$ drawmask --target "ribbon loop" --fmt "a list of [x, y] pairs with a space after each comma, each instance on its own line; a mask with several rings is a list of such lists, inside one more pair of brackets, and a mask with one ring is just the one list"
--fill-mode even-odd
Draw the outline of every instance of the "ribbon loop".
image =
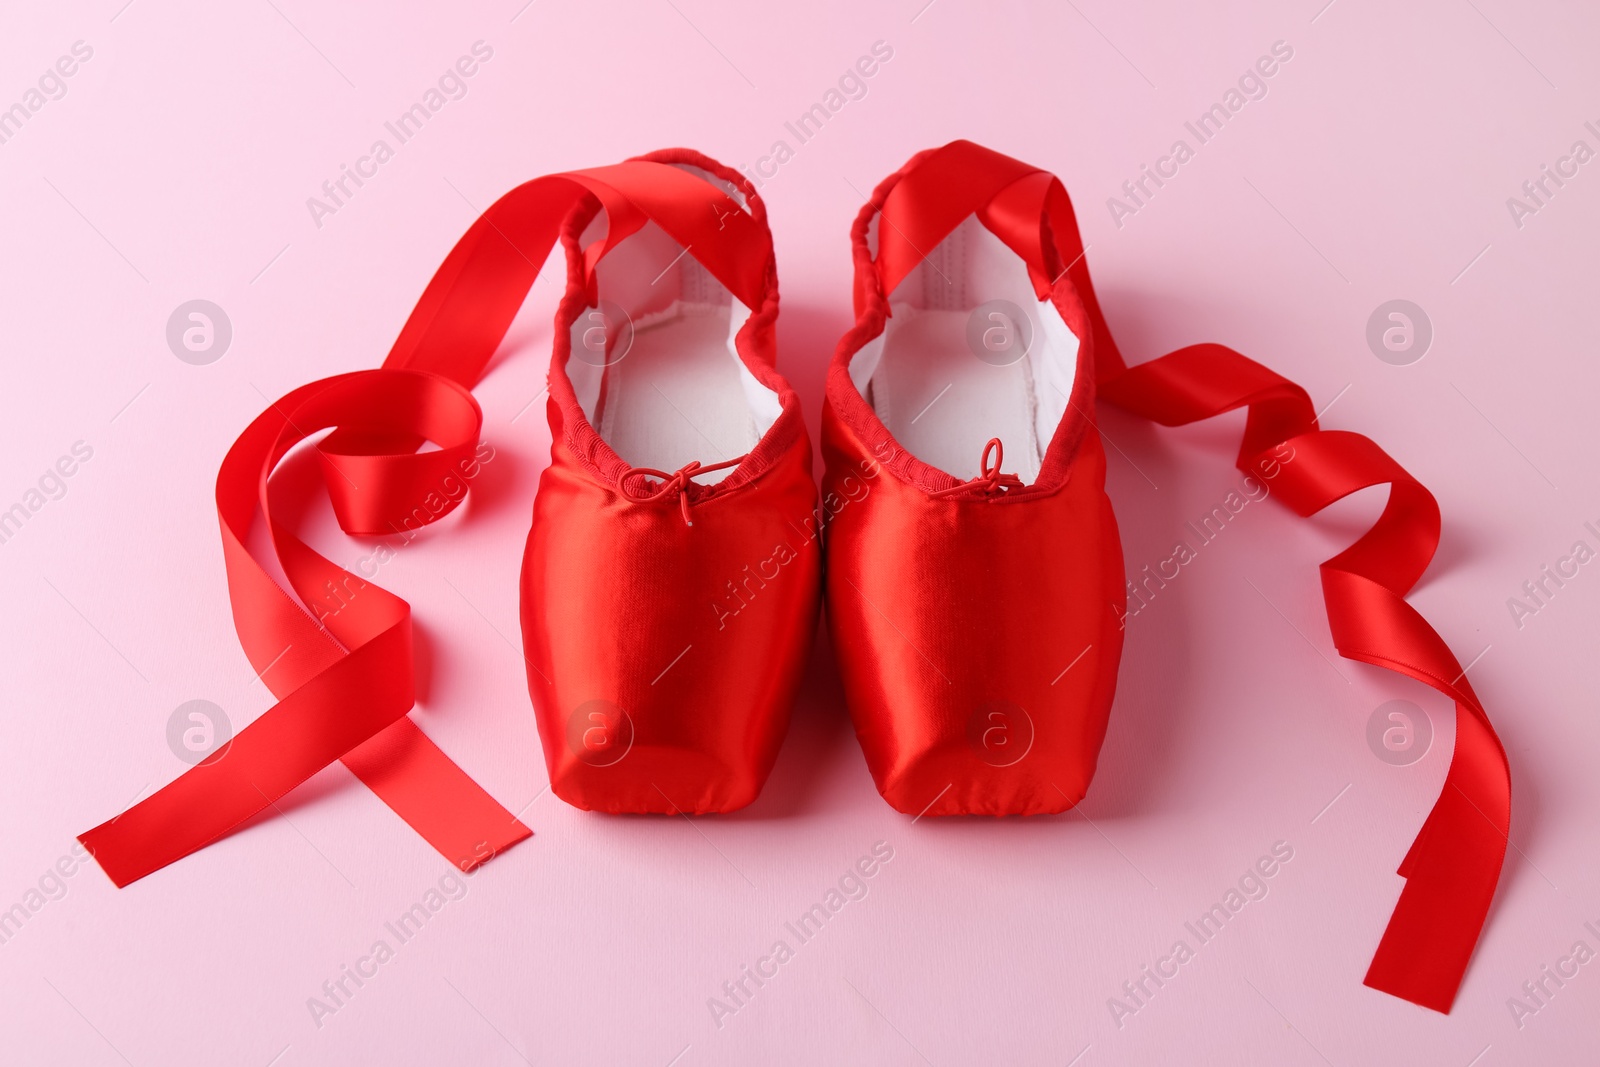
[[[434, 521], [453, 510], [466, 496], [461, 470], [477, 449], [482, 420], [481, 409], [468, 391], [446, 378], [418, 372], [378, 371], [363, 380], [364, 401], [359, 416], [340, 423], [342, 433], [336, 444], [317, 450], [335, 514], [343, 531], [353, 535], [394, 535]], [[433, 442], [438, 448], [420, 452], [403, 447], [417, 438]]]
[[980, 476], [930, 494], [931, 498], [941, 498], [965, 492], [975, 488], [989, 495], [1012, 489], [1023, 488], [1024, 484], [1018, 476], [1010, 473], [1002, 474], [1001, 469], [1003, 462], [1003, 442], [998, 438], [991, 438], [986, 444], [980, 460]]
[[[671, 473], [651, 468], [630, 467], [617, 482], [623, 496], [635, 503], [650, 503], [669, 498], [676, 493], [685, 526], [694, 526], [690, 513], [689, 485], [696, 475], [734, 467], [743, 462], [746, 456], [710, 465], [702, 465], [697, 459]], [[639, 492], [630, 488], [629, 483], [636, 477], [646, 480], [646, 488]], [[659, 483], [651, 487], [647, 479], [656, 479]]]

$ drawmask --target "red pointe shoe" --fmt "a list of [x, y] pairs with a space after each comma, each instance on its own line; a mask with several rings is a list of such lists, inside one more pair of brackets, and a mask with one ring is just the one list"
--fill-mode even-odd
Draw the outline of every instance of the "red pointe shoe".
[[[1041, 297], [1024, 261], [961, 196], [964, 161], [926, 152], [879, 186], [853, 227], [857, 325], [841, 342], [828, 375], [824, 424], [828, 617], [850, 710], [878, 790], [893, 807], [910, 814], [1038, 814], [1064, 811], [1085, 795], [1104, 735], [1122, 644], [1123, 567], [1117, 528], [1103, 488], [1105, 458], [1093, 419], [1094, 385], [1086, 313], [1069, 280]], [[925, 211], [923, 201], [946, 191], [955, 194], [954, 210]], [[1032, 170], [1008, 160], [1001, 179]]]
[[1053, 175], [960, 140], [917, 157], [878, 188], [854, 227], [857, 326], [843, 339], [829, 374], [824, 422], [829, 617], [852, 714], [879, 791], [902, 812], [999, 814], [1053, 812], [1077, 803], [1090, 782], [1106, 723], [1121, 643], [1124, 579], [1116, 529], [1102, 489], [1104, 458], [1093, 417], [1095, 396], [1168, 427], [1249, 408], [1236, 466], [1303, 517], [1370, 485], [1388, 486], [1386, 509], [1367, 533], [1320, 567], [1330, 630], [1341, 655], [1408, 675], [1455, 701], [1455, 746], [1444, 789], [1398, 871], [1407, 881], [1366, 977], [1367, 985], [1439, 1011], [1449, 1011], [1490, 907], [1508, 841], [1510, 785], [1505, 753], [1456, 656], [1404, 597], [1426, 569], [1438, 543], [1441, 517], [1433, 495], [1368, 437], [1321, 429], [1305, 389], [1221, 344], [1195, 344], [1130, 368], [1124, 362], [1097, 303], [1071, 201]]
[[273, 516], [266, 487], [274, 467], [306, 435], [333, 428], [317, 446], [335, 514], [346, 533], [381, 536], [426, 525], [457, 507], [478, 470], [481, 411], [471, 395], [556, 242], [567, 252], [569, 285], [559, 309], [549, 408], [553, 445], [524, 559], [522, 617], [530, 682], [553, 791], [578, 806], [609, 811], [722, 811], [750, 803], [769, 774], [816, 621], [819, 569], [809, 448], [795, 395], [774, 369], [775, 267], [763, 205], [741, 176], [696, 153], [677, 149], [602, 168], [545, 176], [512, 189], [478, 218], [437, 270], [381, 367], [310, 382], [268, 407], [234, 443], [217, 478], [217, 500], [236, 626], [246, 654], [279, 700], [212, 757], [80, 839], [118, 886], [131, 883], [217, 840], [338, 760], [453, 864], [468, 871], [531, 833], [425, 737], [408, 716], [414, 697], [409, 604], [315, 552]]
[[763, 203], [740, 174], [695, 153], [673, 149], [592, 173], [611, 189], [577, 203], [561, 229], [568, 269], [568, 289], [557, 314], [550, 386], [551, 463], [541, 479], [522, 575], [522, 625], [530, 685], [552, 791], [577, 807], [615, 813], [724, 812], [754, 801], [773, 764], [815, 628], [820, 571], [810, 447], [796, 395], [775, 369], [776, 272]]

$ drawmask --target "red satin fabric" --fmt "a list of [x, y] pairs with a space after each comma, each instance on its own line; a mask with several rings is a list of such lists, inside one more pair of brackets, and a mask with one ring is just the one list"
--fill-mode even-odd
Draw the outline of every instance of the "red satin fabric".
[[693, 525], [685, 524], [675, 498], [636, 503], [583, 471], [557, 417], [551, 464], [542, 478], [523, 566], [522, 622], [529, 680], [552, 791], [579, 808], [614, 813], [704, 813], [736, 810], [755, 800], [776, 758], [816, 624], [820, 567], [809, 448], [793, 447], [753, 485], [693, 505]]
[[[329, 562], [273, 519], [266, 487], [271, 471], [294, 444], [327, 427], [342, 426], [352, 447], [380, 433], [436, 441], [437, 451], [379, 457], [354, 449], [323, 453], [339, 521], [349, 532], [387, 532], [434, 514], [422, 500], [438, 493], [443, 515], [460, 501], [446, 487], [472, 474], [482, 413], [461, 386], [436, 375], [399, 370], [356, 372], [312, 383], [289, 394], [255, 420], [230, 450], [218, 475], [217, 499], [236, 626], [245, 654], [280, 702], [233, 738], [224, 751], [80, 839], [118, 886], [126, 885], [221, 837], [338, 758], [455, 865], [466, 871], [530, 833], [468, 778], [405, 717], [414, 700], [409, 607], [405, 601]], [[316, 616], [286, 595], [246, 546], [257, 516], [265, 521], [278, 562], [301, 601], [318, 609]]]
[[[697, 464], [673, 473], [633, 469], [596, 433], [579, 405], [566, 371], [572, 323], [587, 305], [578, 257], [570, 259], [568, 294], [558, 315], [550, 379], [551, 462], [542, 476], [522, 569], [522, 622], [529, 681], [552, 791], [576, 807], [614, 813], [703, 813], [732, 811], [754, 801], [774, 764], [816, 625], [819, 606], [820, 544], [810, 450], [797, 396], [775, 369], [776, 273], [769, 239], [739, 238], [763, 280], [760, 290], [740, 297], [753, 312], [736, 337], [736, 348], [752, 376], [778, 394], [782, 413], [761, 440], [722, 480], [708, 486], [689, 480]], [[766, 234], [765, 207], [741, 175], [701, 157], [683, 157], [740, 188], [755, 228]], [[590, 214], [569, 218], [565, 242], [572, 251]], [[695, 256], [712, 233], [685, 242]], [[716, 225], [718, 213], [706, 210], [695, 219]]]
[[[918, 156], [877, 190], [855, 227], [858, 326], [842, 343], [830, 376], [828, 433], [830, 481], [871, 446], [892, 456], [895, 447], [844, 373], [848, 357], [882, 328], [886, 295], [960, 220], [973, 213], [1026, 262], [1040, 299], [1052, 299], [1080, 340], [1080, 373], [1092, 351], [1100, 393], [1108, 401], [1164, 425], [1180, 425], [1244, 406], [1249, 410], [1237, 466], [1254, 473], [1286, 446], [1296, 459], [1277, 465], [1276, 494], [1304, 517], [1368, 485], [1389, 485], [1389, 502], [1371, 530], [1321, 567], [1332, 638], [1341, 655], [1404, 673], [1442, 692], [1457, 703], [1456, 745], [1443, 792], [1399, 869], [1407, 882], [1364, 981], [1370, 986], [1444, 1013], [1453, 1002], [1493, 898], [1508, 839], [1510, 790], [1507, 756], [1457, 660], [1431, 626], [1402, 599], [1426, 568], [1437, 546], [1441, 522], [1433, 496], [1373, 442], [1357, 433], [1319, 430], [1310, 400], [1300, 387], [1223, 345], [1198, 344], [1131, 368], [1125, 366], [1095, 297], [1070, 200], [1054, 176], [964, 141]], [[953, 656], [960, 650], [926, 615], [954, 607], [977, 636], [977, 657], [953, 662], [993, 663], [983, 635], [985, 612], [963, 590], [995, 590], [989, 609], [1006, 615], [1037, 612], [1038, 585], [1022, 585], [1009, 573], [1006, 552], [1033, 545], [1021, 529], [1009, 540], [988, 542], [964, 528], [940, 534], [970, 511], [989, 523], [1012, 506], [939, 507], [927, 494], [948, 486], [921, 464], [900, 462], [872, 508], [830, 528], [829, 606], [857, 727], [879, 784], [902, 811], [906, 794], [931, 797], [951, 779], [976, 791], [987, 770], [967, 752], [954, 759], [958, 732], [951, 717], [971, 695], [930, 684], [928, 666], [894, 649], [917, 642]], [[935, 555], [924, 572], [906, 566], [868, 592], [897, 588], [898, 635], [860, 608], [860, 585], [877, 567], [894, 567], [893, 542], [868, 528], [888, 525], [921, 551], [965, 537], [973, 553]], [[1087, 514], [1055, 518], [1052, 529], [1069, 533], [1052, 560], [1079, 556], [1115, 571], [1120, 589], [1100, 602], [1120, 605], [1121, 560], [1114, 533], [1103, 543], [1109, 519]], [[1098, 435], [1067, 424], [1089, 420], [1089, 405], [1074, 400], [1035, 486], [1056, 484], [1050, 460], [1066, 437], [1082, 435], [1088, 489], [1075, 470], [1060, 495], [1099, 491]], [[1067, 717], [1080, 744], [1098, 746], [1098, 731], [1082, 727], [1104, 718], [1097, 692], [1080, 697]], [[1017, 788], [1015, 775], [978, 803], [942, 799], [929, 813], [1001, 807]], [[1057, 659], [1083, 644], [1086, 623], [1063, 627], [1048, 644]], [[875, 211], [883, 215], [876, 262], [865, 244], [867, 225]], [[1076, 751], [1062, 766], [1092, 767], [1092, 752]], [[875, 679], [864, 664], [843, 661], [880, 657]]]
[[[348, 534], [386, 535], [432, 522], [457, 506], [476, 471], [481, 414], [466, 389], [479, 379], [567, 220], [576, 211], [607, 211], [607, 236], [579, 254], [577, 277], [587, 279], [600, 256], [650, 220], [687, 246], [715, 277], [752, 307], [775, 299], [768, 228], [709, 183], [667, 162], [710, 163], [694, 153], [670, 152], [617, 165], [536, 179], [506, 194], [474, 223], [436, 272], [381, 369], [338, 376], [305, 385], [273, 404], [238, 438], [218, 473], [217, 499], [236, 628], [249, 659], [278, 700], [211, 759], [80, 838], [117, 885], [126, 885], [222, 837], [337, 758], [451, 862], [466, 871], [529, 835], [528, 829], [473, 782], [405, 717], [414, 700], [409, 605], [321, 556], [274, 519], [266, 488], [271, 471], [294, 444], [323, 429], [335, 428], [317, 447], [338, 522]], [[250, 548], [250, 532], [263, 521], [277, 562], [299, 600], [289, 597]], [[418, 453], [425, 440], [439, 448]]]
[[[1109, 713], [1123, 638], [1119, 618], [1125, 599], [1122, 555], [1115, 520], [1104, 490], [1105, 457], [1097, 434], [1087, 432], [1095, 392], [1089, 345], [1081, 345], [1069, 413], [1047, 448], [1035, 483], [998, 492], [1001, 478], [958, 481], [904, 450], [873, 413], [849, 377], [849, 358], [884, 328], [888, 291], [922, 258], [909, 247], [932, 248], [969, 213], [944, 210], [932, 224], [921, 210], [899, 213], [891, 223], [911, 227], [894, 266], [868, 252], [867, 227], [897, 179], [891, 178], [857, 219], [854, 231], [858, 324], [842, 341], [830, 368], [823, 416], [824, 508], [828, 515], [828, 621], [852, 719], [878, 790], [895, 809], [913, 815], [1044, 814], [1066, 811], [1083, 797], [1093, 776]], [[953, 196], [969, 190], [971, 169], [953, 168], [939, 176]], [[1080, 335], [1089, 329], [1083, 306], [1066, 299], [1060, 310]]]
[[1085, 436], [1065, 464], [1065, 475], [1057, 492], [992, 494], [982, 482], [930, 485], [905, 477], [905, 452], [877, 451], [830, 404], [824, 411], [825, 507], [829, 509], [827, 589], [829, 626], [852, 718], [878, 790], [895, 809], [911, 815], [1041, 814], [1065, 811], [1080, 800], [1089, 786], [1105, 731], [1122, 643], [1123, 566], [1117, 527], [1103, 488], [1105, 460], [1098, 436]]

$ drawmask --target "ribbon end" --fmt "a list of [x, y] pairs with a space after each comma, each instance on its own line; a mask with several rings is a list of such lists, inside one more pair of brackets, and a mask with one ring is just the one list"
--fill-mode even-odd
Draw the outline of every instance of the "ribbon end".
[[1447, 989], [1436, 982], [1429, 982], [1416, 976], [1399, 973], [1387, 967], [1381, 969], [1375, 960], [1363, 980], [1364, 985], [1377, 991], [1437, 1012], [1449, 1015], [1460, 984], [1452, 984]]
[[76, 840], [118, 889], [124, 888], [151, 872], [115, 862], [114, 857], [105, 855], [98, 851], [95, 844], [98, 833], [112, 824], [106, 823], [76, 836]]
[[533, 831], [516, 819], [512, 819], [512, 827], [492, 843], [488, 841], [480, 841], [464, 856], [451, 860], [456, 869], [464, 874], [471, 873], [488, 861], [519, 843], [534, 836]]

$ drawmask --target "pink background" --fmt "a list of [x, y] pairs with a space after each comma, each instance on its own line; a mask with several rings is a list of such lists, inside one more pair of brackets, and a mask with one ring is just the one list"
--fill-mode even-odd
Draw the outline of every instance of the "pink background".
[[[476, 0], [424, 12], [299, 0], [98, 0], [0, 13], [0, 107], [11, 105], [78, 39], [94, 54], [0, 152], [0, 325], [5, 337], [0, 510], [18, 501], [80, 439], [94, 454], [0, 551], [5, 742], [0, 751], [0, 909], [24, 901], [80, 833], [180, 773], [165, 724], [183, 701], [214, 700], [239, 728], [271, 703], [234, 641], [211, 491], [224, 449], [270, 399], [312, 378], [377, 365], [437, 263], [483, 205], [525, 178], [682, 143], [748, 165], [785, 138], [796, 154], [766, 184], [783, 276], [782, 363], [816, 418], [824, 365], [848, 318], [847, 224], [870, 186], [918, 149], [964, 135], [1058, 172], [1075, 195], [1105, 305], [1132, 360], [1202, 339], [1228, 343], [1305, 384], [1333, 426], [1368, 432], [1436, 492], [1447, 519], [1440, 559], [1413, 599], [1467, 663], [1513, 758], [1513, 846], [1490, 922], [1453, 1013], [1443, 1017], [1364, 988], [1360, 981], [1401, 886], [1394, 869], [1440, 787], [1450, 750], [1450, 709], [1420, 685], [1338, 659], [1331, 648], [1314, 565], [1360, 532], [1382, 502], [1373, 492], [1309, 524], [1273, 504], [1253, 505], [1131, 624], [1121, 684], [1098, 779], [1080, 813], [1022, 821], [909, 821], [878, 800], [850, 730], [826, 639], [819, 642], [778, 767], [758, 804], [735, 816], [697, 820], [592, 817], [549, 796], [518, 656], [516, 566], [548, 439], [540, 403], [553, 291], [548, 271], [479, 395], [497, 455], [465, 509], [400, 552], [379, 579], [415, 606], [426, 674], [417, 722], [538, 835], [488, 866], [320, 1027], [306, 1004], [449, 871], [441, 858], [338, 766], [235, 836], [120, 892], [94, 868], [79, 870], [0, 947], [0, 1059], [31, 1064], [677, 1063], [1520, 1063], [1592, 1060], [1600, 962], [1591, 962], [1520, 1027], [1506, 1002], [1600, 923], [1595, 641], [1600, 565], [1587, 566], [1519, 629], [1506, 601], [1600, 522], [1593, 438], [1595, 249], [1600, 163], [1590, 163], [1519, 229], [1505, 202], [1600, 120], [1599, 15], [1579, 4], [1332, 2], [1044, 6], [952, 0], [769, 6], [690, 0], [591, 5]], [[1131, 571], [1156, 560], [1233, 487], [1238, 417], [1171, 433], [1108, 412], [1112, 484]], [[1256, 99], [1120, 229], [1104, 204], [1280, 39], [1295, 51]], [[1270, 887], [1120, 1028], [1106, 1005], [1278, 840], [1295, 850]], [[494, 58], [320, 229], [304, 204], [480, 39]], [[895, 858], [742, 1009], [717, 1028], [707, 1005], [879, 840]], [[1399, 697], [1423, 705], [1437, 730], [1432, 750], [1410, 767], [1381, 762], [1365, 740], [1372, 710]], [[1367, 317], [1394, 297], [1422, 305], [1436, 334], [1420, 362], [1393, 367], [1367, 349]], [[219, 362], [193, 367], [167, 349], [167, 316], [197, 296], [225, 308], [235, 337]], [[882, 39], [894, 56], [809, 144], [784, 130]], [[339, 534], [321, 497], [303, 527], [339, 563], [372, 550]]]

